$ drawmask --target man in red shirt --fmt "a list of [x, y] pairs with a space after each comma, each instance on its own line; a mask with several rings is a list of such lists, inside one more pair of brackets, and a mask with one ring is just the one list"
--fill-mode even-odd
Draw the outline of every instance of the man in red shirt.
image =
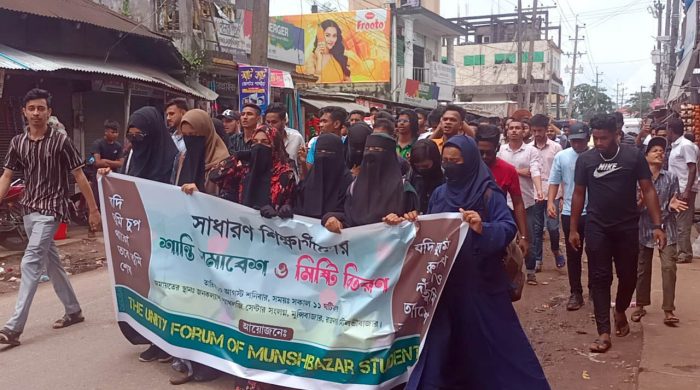
[[479, 125], [477, 129], [475, 139], [478, 145], [483, 161], [489, 168], [496, 182], [499, 186], [509, 198], [509, 207], [512, 203], [512, 208], [519, 233], [517, 239], [518, 245], [522, 251], [524, 256], [527, 254], [528, 246], [528, 241], [526, 217], [526, 213], [522, 196], [518, 174], [514, 166], [497, 157], [497, 153], [500, 145], [500, 131], [498, 127], [491, 125]]

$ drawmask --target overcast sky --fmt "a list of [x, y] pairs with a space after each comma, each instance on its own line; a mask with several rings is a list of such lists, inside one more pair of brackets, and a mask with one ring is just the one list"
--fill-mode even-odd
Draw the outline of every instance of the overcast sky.
[[[638, 91], [643, 84], [646, 91], [654, 82], [655, 68], [651, 63], [651, 50], [655, 47], [656, 20], [647, 10], [652, 0], [540, 0], [537, 6], [557, 6], [550, 10], [550, 23], [562, 24], [562, 49], [565, 53], [573, 51], [573, 41], [569, 41], [569, 37], [573, 38], [577, 14], [579, 25], [587, 25], [581, 31], [586, 39], [579, 42], [579, 52], [588, 53], [578, 60], [580, 65], [584, 67], [584, 74], [576, 74], [576, 85], [583, 82], [594, 84], [597, 65], [601, 84], [614, 101], [617, 83], [621, 83], [626, 89], [625, 94], [628, 98], [631, 91]], [[517, 0], [441, 0], [441, 13], [443, 17], [487, 15], [494, 13], [506, 13], [515, 11]], [[271, 0], [270, 11], [272, 15], [281, 15], [309, 13], [313, 0]], [[340, 10], [347, 10], [347, 0], [322, 0], [318, 3], [326, 3]], [[567, 90], [570, 82], [570, 74], [563, 73], [565, 66], [571, 64], [571, 57], [563, 57], [562, 62], [562, 72]], [[523, 7], [528, 8], [532, 6], [532, 0], [523, 0]], [[382, 4], [384, 0], [373, 0], [377, 5]]]

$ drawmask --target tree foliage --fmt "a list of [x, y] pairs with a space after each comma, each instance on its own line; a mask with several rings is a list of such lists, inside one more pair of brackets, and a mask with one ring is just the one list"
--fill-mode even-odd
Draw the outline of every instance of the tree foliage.
[[[640, 92], [636, 92], [631, 94], [630, 98], [626, 101], [626, 106], [629, 112], [634, 113], [639, 113], [640, 107]], [[645, 91], [641, 93], [641, 101], [642, 115], [646, 114], [651, 110], [650, 106], [652, 101], [654, 100], [654, 96], [652, 92]]]
[[597, 113], [606, 112], [612, 112], [614, 108], [612, 100], [608, 95], [604, 93], [604, 89], [587, 84], [581, 84], [576, 86], [575, 86], [572, 94], [573, 98], [573, 110], [572, 114], [574, 118], [588, 120]]

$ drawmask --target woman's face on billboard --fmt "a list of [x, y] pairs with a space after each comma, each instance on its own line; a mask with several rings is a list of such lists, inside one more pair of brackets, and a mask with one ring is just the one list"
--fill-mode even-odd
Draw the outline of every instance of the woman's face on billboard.
[[336, 44], [338, 37], [337, 38], [338, 33], [336, 28], [334, 27], [329, 27], [324, 30], [324, 34], [326, 46], [329, 51]]

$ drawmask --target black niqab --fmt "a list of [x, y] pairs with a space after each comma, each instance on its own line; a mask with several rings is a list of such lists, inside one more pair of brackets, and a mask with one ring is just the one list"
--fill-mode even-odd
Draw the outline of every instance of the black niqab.
[[177, 186], [181, 186], [187, 183], [194, 183], [200, 191], [204, 191], [205, 175], [205, 165], [206, 137], [202, 136], [182, 136], [186, 146], [186, 151], [185, 158], [182, 164], [177, 182], [175, 183]]
[[[434, 190], [439, 186], [444, 183], [444, 175], [441, 166], [441, 157], [440, 152], [436, 144], [431, 140], [418, 140], [414, 145], [411, 151], [411, 163], [413, 167], [411, 179], [411, 183], [415, 188], [418, 195], [420, 211], [424, 213], [427, 212], [430, 198]], [[415, 164], [429, 159], [433, 164], [430, 169], [416, 169]]]
[[134, 127], [140, 129], [145, 136], [142, 141], [132, 142], [132, 152], [129, 165], [128, 175], [164, 183], [170, 183], [172, 171], [178, 151], [165, 125], [163, 114], [154, 107], [147, 106], [139, 109], [130, 115], [128, 128]]
[[296, 210], [297, 214], [319, 219], [329, 212], [342, 212], [347, 190], [353, 179], [351, 174], [343, 162], [343, 144], [341, 138], [334, 134], [322, 134], [317, 138], [315, 150], [314, 163], [306, 178], [300, 184]]
[[346, 166], [350, 169], [356, 166], [360, 166], [362, 162], [362, 158], [364, 154], [365, 145], [367, 137], [373, 132], [367, 124], [361, 122], [353, 125], [348, 128], [346, 158]]
[[272, 175], [273, 159], [272, 147], [260, 144], [252, 146], [250, 153], [250, 168], [243, 180], [243, 191], [242, 204], [252, 208], [258, 209], [271, 204], [270, 192]]
[[345, 214], [346, 224], [351, 227], [381, 222], [384, 217], [392, 212], [403, 216], [405, 205], [405, 192], [401, 169], [396, 152], [396, 141], [388, 135], [382, 134], [372, 134], [367, 137], [365, 148], [375, 150], [367, 150], [363, 157], [359, 175], [351, 187], [351, 190], [345, 205]]

